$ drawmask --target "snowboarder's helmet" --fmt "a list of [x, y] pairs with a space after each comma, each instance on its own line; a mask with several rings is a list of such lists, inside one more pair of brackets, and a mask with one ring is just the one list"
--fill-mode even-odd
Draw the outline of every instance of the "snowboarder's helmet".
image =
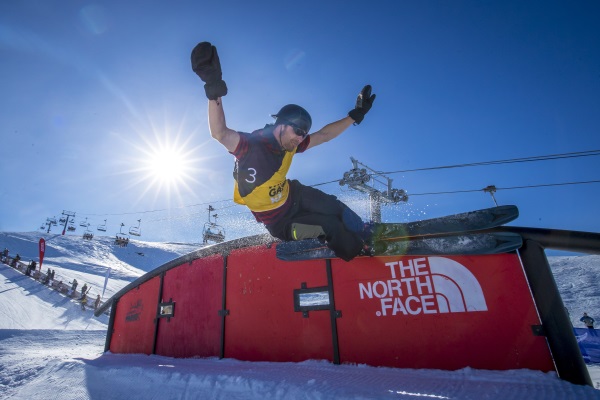
[[300, 129], [307, 133], [309, 132], [312, 124], [312, 120], [310, 115], [305, 109], [300, 106], [293, 104], [288, 104], [281, 108], [277, 114], [271, 116], [276, 119], [275, 125], [283, 124], [292, 126]]

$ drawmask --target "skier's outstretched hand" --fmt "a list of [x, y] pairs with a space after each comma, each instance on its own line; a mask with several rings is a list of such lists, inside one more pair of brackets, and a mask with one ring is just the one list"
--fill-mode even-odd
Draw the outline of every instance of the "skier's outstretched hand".
[[200, 42], [193, 50], [191, 56], [192, 70], [199, 76], [201, 80], [205, 82], [204, 86], [207, 98], [210, 100], [214, 100], [227, 94], [227, 87], [225, 83], [222, 79], [222, 72], [219, 58], [216, 47], [208, 42]]
[[354, 120], [356, 125], [360, 124], [364, 118], [371, 108], [376, 96], [375, 94], [371, 94], [372, 89], [371, 85], [366, 85], [361, 91], [358, 96], [356, 102], [355, 108], [347, 114]]

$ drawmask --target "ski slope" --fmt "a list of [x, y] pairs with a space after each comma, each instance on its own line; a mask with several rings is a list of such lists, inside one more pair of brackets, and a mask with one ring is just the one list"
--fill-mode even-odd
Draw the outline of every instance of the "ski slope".
[[[572, 399], [600, 399], [600, 391], [590, 387], [573, 385], [557, 378], [556, 374], [525, 370], [503, 371], [489, 371], [467, 368], [455, 371], [399, 369], [353, 365], [333, 365], [329, 362], [314, 360], [298, 363], [245, 362], [231, 359], [176, 359], [158, 356], [103, 354], [108, 316], [94, 317], [91, 310], [82, 311], [80, 305], [4, 264], [0, 264], [0, 398], [7, 399], [248, 399], [406, 399], [424, 398], [445, 399], [505, 399], [509, 398]], [[78, 274], [85, 277], [94, 288], [103, 284], [106, 267], [110, 266], [117, 271], [109, 281], [107, 292], [115, 292], [145, 271], [157, 267], [158, 260], [173, 258], [198, 247], [181, 245], [137, 242], [125, 251], [111, 245], [109, 240], [86, 244], [68, 237], [54, 239], [55, 246], [48, 250], [48, 263], [65, 275]], [[592, 282], [597, 282], [600, 263], [600, 256], [551, 257], [551, 265], [575, 326], [583, 326], [578, 320], [583, 310], [598, 318], [594, 313], [600, 310], [600, 290]], [[0, 246], [12, 248], [11, 253], [21, 251], [26, 262], [30, 245], [37, 244], [36, 234], [0, 234]], [[596, 387], [600, 387], [600, 368], [592, 366], [590, 370]], [[143, 248], [144, 257], [134, 253]]]

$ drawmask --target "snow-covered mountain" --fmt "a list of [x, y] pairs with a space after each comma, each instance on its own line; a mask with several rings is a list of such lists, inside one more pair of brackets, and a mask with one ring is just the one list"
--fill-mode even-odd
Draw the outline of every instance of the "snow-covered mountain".
[[18, 233], [2, 232], [0, 236], [0, 250], [7, 248], [11, 257], [19, 254], [23, 262], [27, 263], [31, 260], [39, 261], [39, 238], [44, 238], [46, 245], [42, 268], [46, 272], [49, 268], [56, 271], [56, 280], [67, 283], [77, 279], [80, 288], [85, 283], [92, 286], [90, 296], [95, 298], [97, 294], [101, 294], [108, 268], [110, 268], [110, 277], [104, 298], [108, 298], [130, 282], [147, 272], [171, 260], [200, 248], [199, 244], [145, 242], [131, 239], [126, 247], [116, 246], [114, 237], [100, 236], [94, 236], [93, 240], [85, 240], [79, 235], [51, 235], [35, 232]]
[[[108, 318], [104, 315], [96, 319], [90, 310], [82, 311], [79, 304], [4, 264], [0, 265], [0, 398], [23, 399], [123, 399], [177, 399], [192, 398], [255, 399], [306, 399], [310, 398], [331, 399], [412, 399], [416, 397], [449, 399], [510, 398], [579, 399], [600, 399], [600, 390], [570, 384], [557, 378], [555, 374], [524, 370], [512, 371], [486, 371], [467, 368], [458, 371], [414, 370], [345, 365], [339, 366], [322, 361], [291, 363], [246, 362], [227, 359], [175, 359], [159, 356], [103, 354]], [[47, 247], [43, 268], [56, 269], [58, 275], [92, 285], [94, 293], [100, 293], [107, 267], [112, 269], [105, 299], [142, 274], [172, 259], [199, 248], [198, 244], [156, 243], [131, 241], [127, 247], [114, 246], [112, 238], [96, 237], [91, 242], [76, 236], [45, 236], [34, 233], [0, 233], [0, 247], [9, 249], [11, 256], [19, 253], [24, 261], [37, 260], [38, 242], [42, 236], [46, 239]], [[600, 272], [600, 256], [550, 257], [551, 266], [574, 325], [582, 327], [579, 317], [583, 311], [600, 318], [600, 290], [597, 285]], [[600, 367], [591, 366], [590, 370], [595, 385], [600, 388]]]
[[2, 232], [0, 236], [0, 247], [9, 249], [12, 255], [19, 253], [23, 260], [38, 260], [38, 243], [40, 238], [44, 238], [46, 245], [44, 261], [44, 266], [59, 266], [66, 269], [82, 271], [104, 275], [107, 267], [111, 267], [112, 273], [124, 278], [136, 278], [142, 274], [155, 268], [174, 258], [200, 248], [199, 244], [145, 242], [140, 240], [130, 240], [126, 247], [116, 246], [114, 237], [96, 235], [92, 240], [85, 240], [79, 235], [71, 235], [49, 234], [35, 232], [19, 233]]

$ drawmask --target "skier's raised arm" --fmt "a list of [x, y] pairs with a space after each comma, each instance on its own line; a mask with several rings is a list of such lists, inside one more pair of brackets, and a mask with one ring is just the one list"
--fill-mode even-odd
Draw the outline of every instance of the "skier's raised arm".
[[226, 124], [221, 98], [208, 101], [208, 119], [211, 136], [225, 146], [229, 152], [234, 152], [239, 142], [240, 138], [238, 132], [227, 127]]
[[221, 66], [216, 47], [208, 42], [200, 42], [193, 50], [191, 56], [192, 69], [205, 83], [204, 87], [206, 95], [209, 100], [208, 109], [209, 128], [212, 137], [217, 140], [226, 147], [228, 151], [233, 152], [236, 148], [239, 141], [239, 134], [235, 131], [227, 127], [225, 119], [221, 97], [227, 95], [227, 87], [222, 78]]

